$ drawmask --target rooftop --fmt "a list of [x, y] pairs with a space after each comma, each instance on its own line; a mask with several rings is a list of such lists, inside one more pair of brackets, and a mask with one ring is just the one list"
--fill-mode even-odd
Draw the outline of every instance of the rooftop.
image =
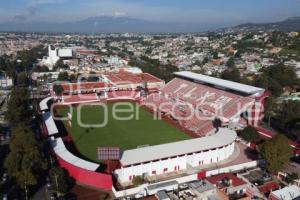
[[294, 185], [290, 185], [290, 186], [285, 187], [282, 189], [274, 191], [270, 194], [273, 196], [278, 198], [276, 199], [292, 200], [300, 196], [300, 188]]
[[100, 165], [95, 163], [84, 160], [74, 155], [67, 150], [62, 139], [60, 138], [57, 139], [51, 138], [51, 144], [56, 155], [63, 159], [65, 161], [83, 169], [84, 169], [92, 171], [96, 171], [99, 167]]
[[244, 181], [233, 174], [231, 173], [222, 173], [224, 174], [220, 174], [212, 176], [206, 179], [209, 181], [209, 182], [215, 185], [221, 182], [225, 179], [227, 179], [231, 181], [231, 185], [234, 187], [235, 187], [246, 184]]
[[41, 111], [48, 110], [49, 109], [48, 104], [48, 103], [52, 98], [53, 97], [48, 97], [44, 99], [39, 103], [39, 106]]
[[206, 180], [200, 180], [195, 182], [189, 183], [189, 185], [190, 187], [196, 190], [200, 193], [202, 193], [206, 191], [214, 189], [215, 187], [210, 183]]
[[187, 140], [176, 142], [158, 145], [151, 146], [124, 151], [120, 161], [123, 166], [125, 166], [161, 159], [168, 158], [181, 155], [212, 149], [224, 146], [232, 143], [236, 138], [236, 132], [225, 128], [220, 128], [218, 132], [214, 135], [205, 137]]
[[177, 76], [184, 78], [193, 79], [193, 80], [205, 83], [214, 85], [220, 87], [232, 90], [239, 92], [248, 94], [250, 95], [258, 93], [261, 93], [265, 90], [262, 88], [260, 88], [252, 86], [239, 83], [222, 79], [204, 75], [191, 72], [187, 71], [182, 71], [180, 72], [175, 72], [174, 74]]
[[48, 134], [50, 136], [57, 134], [59, 132], [52, 116], [50, 112], [47, 112], [42, 115], [42, 116], [45, 123]]

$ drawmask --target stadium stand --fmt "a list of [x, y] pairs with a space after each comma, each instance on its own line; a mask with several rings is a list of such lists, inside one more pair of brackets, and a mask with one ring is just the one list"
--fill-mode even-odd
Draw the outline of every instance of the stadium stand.
[[120, 98], [120, 99], [124, 98], [128, 99], [129, 98], [136, 99], [134, 98], [139, 98], [140, 96], [138, 91], [134, 90], [115, 90], [113, 91], [108, 91], [107, 94], [107, 98], [110, 99], [116, 99]]
[[68, 151], [64, 144], [63, 140], [60, 138], [55, 139], [52, 137], [50, 137], [50, 142], [54, 152], [55, 152], [56, 156], [58, 156], [62, 159], [69, 163], [70, 163], [75, 166], [80, 168], [92, 171], [96, 171], [100, 166], [99, 164], [93, 163], [82, 159], [74, 155]]
[[[159, 93], [150, 94], [144, 101], [144, 105], [153, 109], [155, 106], [156, 112], [160, 112], [165, 115], [169, 116], [187, 129], [192, 131], [199, 136], [205, 136], [213, 130], [212, 120], [217, 117], [227, 124], [230, 121], [235, 121], [239, 122], [241, 113], [250, 111], [256, 101], [256, 98], [260, 96], [264, 93], [263, 89], [245, 85], [242, 84], [202, 75], [189, 72], [176, 72], [177, 77], [172, 80], [163, 87]], [[186, 120], [183, 116], [193, 116]], [[253, 123], [257, 123], [254, 120]]]
[[62, 98], [62, 103], [81, 103], [88, 102], [99, 101], [99, 99], [96, 93], [91, 93], [89, 94], [85, 94], [69, 95], [63, 95]]
[[156, 82], [162, 82], [162, 80], [150, 74], [146, 73], [136, 74], [132, 73], [122, 70], [121, 69], [118, 73], [114, 72], [107, 72], [103, 75], [112, 83], [118, 85], [118, 84], [122, 84], [125, 82], [131, 83], [134, 84], [147, 82], [151, 83]]
[[68, 93], [73, 91], [90, 92], [96, 92], [98, 90], [102, 90], [111, 86], [111, 85], [104, 82], [82, 82], [80, 83], [75, 83], [61, 84], [62, 87], [64, 91], [64, 93]]
[[151, 92], [157, 92], [165, 83], [164, 81], [150, 74], [146, 73], [139, 73], [137, 74], [125, 71], [126, 70], [120, 70], [112, 72], [106, 72], [98, 75], [101, 81], [97, 82], [87, 82], [69, 83], [59, 84], [62, 86], [64, 95], [80, 94], [93, 93], [98, 93], [111, 90], [135, 90], [140, 87], [144, 88], [145, 87]]
[[67, 170], [70, 176], [74, 178], [78, 183], [82, 184], [99, 189], [106, 190], [111, 190], [112, 186], [112, 175], [103, 173], [97, 171], [101, 164], [94, 163], [78, 157], [76, 156], [67, 149], [62, 138], [58, 137], [59, 138], [53, 138], [55, 134], [59, 133], [59, 131], [50, 112], [45, 110], [49, 110], [48, 104], [49, 105], [53, 98], [48, 97], [40, 102], [40, 106], [39, 110], [43, 120], [43, 124], [41, 125], [42, 129], [45, 133], [45, 135], [49, 140], [52, 147], [53, 153], [55, 155], [56, 159], [61, 167]]
[[145, 147], [135, 149], [125, 150], [122, 155], [120, 162], [122, 167], [114, 171], [120, 181], [124, 182], [131, 181], [134, 176], [140, 176], [144, 174], [154, 175], [163, 174], [170, 171], [170, 172], [174, 171], [187, 169], [187, 166], [197, 167], [198, 165], [209, 164], [227, 159], [233, 154], [235, 141], [237, 136], [235, 131], [230, 130], [226, 128], [220, 128], [216, 134], [204, 138], [204, 137], [164, 144]]

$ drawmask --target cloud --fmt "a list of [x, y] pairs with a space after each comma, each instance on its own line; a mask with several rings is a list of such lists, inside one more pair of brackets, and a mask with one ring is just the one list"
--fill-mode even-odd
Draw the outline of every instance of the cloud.
[[65, 2], [68, 0], [25, 0], [27, 1], [27, 5], [30, 7], [34, 6], [33, 7], [40, 5], [53, 4], [60, 4]]
[[[16, 15], [22, 15], [27, 18], [28, 21], [44, 21], [53, 22], [58, 21], [62, 22], [77, 21], [83, 20], [87, 18], [98, 16], [128, 17], [151, 21], [165, 22], [187, 24], [227, 24], [234, 24], [248, 22], [272, 21], [273, 19], [284, 18], [295, 15], [293, 9], [288, 6], [277, 5], [276, 9], [272, 9], [266, 10], [265, 6], [257, 6], [244, 8], [243, 5], [235, 5], [231, 7], [227, 6], [223, 8], [223, 5], [212, 6], [208, 6], [197, 3], [191, 1], [179, 3], [179, 0], [172, 2], [172, 0], [163, 0], [164, 2], [158, 4], [158, 0], [148, 1], [128, 0], [23, 0], [25, 4], [22, 10], [16, 9], [8, 15], [11, 20]], [[0, 16], [3, 20], [7, 18], [4, 14], [0, 12]], [[295, 0], [285, 0], [288, 1], [297, 1]], [[249, 2], [252, 0], [244, 0]], [[208, 1], [215, 1], [213, 0], [205, 0]]]
[[123, 16], [126, 16], [126, 12], [118, 11], [116, 11], [112, 14], [117, 17]]
[[31, 6], [27, 8], [28, 14], [31, 16], [36, 16], [37, 11], [37, 7]]
[[91, 0], [82, 5], [82, 13], [87, 13], [91, 15], [85, 17], [106, 15], [111, 16], [124, 16], [146, 20], [153, 21], [167, 22], [190, 23], [222, 23], [230, 21], [234, 21], [243, 19], [243, 13], [224, 11], [220, 12], [219, 10], [195, 7], [190, 7], [184, 10], [183, 13], [183, 8], [176, 6], [172, 6], [141, 4], [125, 2], [115, 1], [102, 0], [102, 1]]
[[23, 15], [17, 15], [12, 18], [16, 21], [23, 22], [27, 20], [27, 17]]

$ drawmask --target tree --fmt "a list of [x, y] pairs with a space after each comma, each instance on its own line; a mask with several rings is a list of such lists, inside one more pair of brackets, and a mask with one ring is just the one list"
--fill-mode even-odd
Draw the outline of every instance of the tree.
[[218, 52], [213, 52], [213, 59], [219, 59], [218, 54]]
[[232, 68], [230, 67], [234, 67], [235, 64], [234, 59], [233, 57], [230, 57], [227, 62], [227, 64], [226, 62], [227, 67]]
[[258, 77], [255, 81], [255, 86], [261, 87], [266, 89], [271, 92], [270, 93], [276, 97], [280, 96], [283, 91], [283, 89], [282, 87], [277, 81], [270, 77], [266, 74], [262, 74], [262, 75]]
[[29, 94], [27, 89], [23, 87], [17, 86], [12, 91], [10, 95], [10, 97], [8, 105], [8, 109], [5, 115], [6, 120], [10, 121], [10, 123], [14, 124], [22, 122], [28, 122], [30, 118], [29, 105]]
[[213, 127], [216, 128], [217, 131], [220, 129], [218, 128], [222, 126], [222, 122], [219, 118], [215, 118], [212, 123], [213, 123]]
[[298, 174], [294, 172], [292, 173], [287, 175], [286, 179], [287, 183], [293, 183], [293, 181], [299, 178]]
[[256, 86], [262, 87], [270, 91], [272, 95], [276, 96], [277, 97], [281, 95], [283, 91], [283, 87], [287, 87], [287, 86], [292, 88], [295, 86], [300, 85], [299, 80], [294, 69], [290, 67], [287, 67], [282, 64], [277, 64], [279, 65], [275, 65], [271, 66], [265, 70], [263, 72], [256, 80], [255, 83]]
[[53, 87], [53, 90], [57, 96], [61, 96], [64, 90], [62, 86], [60, 85], [56, 85], [56, 83]]
[[258, 140], [260, 136], [259, 135], [259, 134], [256, 129], [252, 126], [248, 126], [244, 128], [240, 133], [240, 135], [245, 141], [250, 142], [254, 142]]
[[240, 73], [238, 69], [234, 67], [231, 68], [226, 70], [221, 73], [220, 77], [223, 79], [232, 81], [236, 82], [240, 82], [241, 80], [241, 78]]
[[134, 176], [132, 182], [134, 186], [138, 186], [142, 184], [143, 182], [143, 178], [140, 176]]
[[41, 172], [47, 168], [47, 164], [40, 153], [40, 147], [35, 138], [33, 133], [30, 128], [22, 124], [20, 124], [12, 128], [12, 138], [9, 145], [10, 151], [8, 155], [5, 160], [5, 167], [7, 168], [9, 176], [15, 180], [20, 187], [26, 189], [26, 187], [36, 185], [40, 176]]
[[22, 72], [18, 74], [17, 81], [17, 85], [20, 86], [25, 87], [29, 86], [29, 81], [28, 74], [26, 72]]
[[286, 128], [293, 128], [293, 127], [296, 123], [300, 121], [300, 114], [299, 116], [300, 110], [300, 102], [298, 101], [287, 101], [282, 104], [281, 105], [277, 114], [276, 118], [283, 122]]
[[242, 53], [239, 49], [235, 54], [234, 56], [237, 58], [240, 58], [241, 57], [241, 53]]
[[66, 65], [64, 63], [62, 59], [59, 59], [56, 63], [53, 68], [54, 70], [61, 69], [67, 69], [70, 68]]
[[76, 78], [77, 79], [75, 75], [76, 74], [71, 74], [69, 78], [70, 80], [70, 82], [76, 82]]
[[91, 71], [90, 70], [89, 75], [87, 79], [88, 82], [95, 82], [99, 81], [99, 78], [96, 73], [97, 72]]
[[38, 46], [28, 50], [25, 50], [17, 52], [16, 59], [17, 60], [21, 60], [21, 62], [19, 66], [23, 70], [24, 70], [28, 71], [32, 69], [36, 62], [38, 58], [42, 58], [42, 55], [45, 55], [46, 51], [46, 50], [43, 45], [40, 45]]
[[297, 74], [296, 73], [294, 68], [284, 66], [281, 62], [281, 64], [271, 66], [265, 70], [267, 71], [263, 72], [268, 75], [270, 77], [275, 80], [283, 87], [289, 86], [292, 87], [296, 84], [298, 84]]
[[264, 117], [267, 119], [269, 128], [271, 124], [271, 122], [270, 124], [271, 120], [271, 117], [274, 117], [276, 112], [276, 108], [277, 106], [276, 101], [274, 97], [271, 96], [267, 98], [264, 101]]
[[203, 62], [202, 60], [202, 65], [206, 65], [204, 64], [208, 63], [208, 61], [209, 61], [207, 57], [204, 57]]
[[282, 169], [284, 165], [288, 163], [292, 154], [293, 153], [292, 148], [289, 144], [289, 141], [287, 137], [281, 134], [278, 134], [271, 139], [265, 142], [259, 146], [260, 155], [261, 155], [264, 160], [265, 158], [267, 168], [270, 172], [274, 172], [275, 173], [281, 170]]
[[51, 186], [51, 188], [52, 190], [57, 192], [60, 194], [65, 194], [69, 191], [70, 185], [70, 178], [65, 170], [59, 167], [54, 167], [50, 169], [49, 174], [52, 188]]
[[43, 66], [37, 65], [35, 65], [32, 70], [34, 72], [49, 72], [49, 68], [47, 66], [41, 65]]
[[58, 75], [58, 76], [57, 80], [60, 81], [68, 81], [69, 77], [67, 72], [60, 72]]

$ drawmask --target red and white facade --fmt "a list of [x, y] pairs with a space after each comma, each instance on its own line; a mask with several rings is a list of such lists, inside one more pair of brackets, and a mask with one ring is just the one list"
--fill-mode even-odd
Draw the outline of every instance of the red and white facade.
[[120, 161], [122, 168], [115, 170], [115, 174], [120, 182], [128, 182], [132, 180], [134, 176], [141, 176], [145, 175], [148, 176], [159, 175], [171, 172], [174, 172], [182, 170], [186, 170], [188, 166], [195, 167], [216, 163], [227, 159], [234, 153], [235, 140], [237, 136], [235, 132], [226, 128], [221, 128], [218, 132], [210, 136], [171, 143], [129, 150], [124, 151]]

